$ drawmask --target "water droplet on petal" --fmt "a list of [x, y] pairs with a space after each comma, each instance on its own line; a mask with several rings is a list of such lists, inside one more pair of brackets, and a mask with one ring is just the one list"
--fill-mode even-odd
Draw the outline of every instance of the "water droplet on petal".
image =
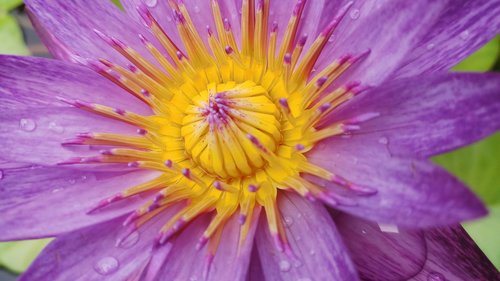
[[359, 9], [355, 9], [351, 11], [350, 14], [351, 19], [355, 20], [359, 18], [360, 14], [360, 10]]
[[80, 177], [81, 181], [84, 182], [88, 179], [88, 177], [84, 175]]
[[61, 191], [64, 189], [62, 188], [56, 188], [51, 191], [52, 193], [56, 193]]
[[309, 253], [311, 256], [314, 256], [316, 252], [315, 253], [314, 249], [311, 249]]
[[50, 130], [56, 133], [60, 133], [59, 134], [64, 132], [64, 127], [60, 126], [56, 123], [55, 122], [51, 122], [48, 127], [49, 129]]
[[291, 267], [291, 265], [288, 261], [284, 260], [282, 260], [281, 262], [280, 260], [279, 266], [280, 270], [284, 272], [289, 271]]
[[76, 180], [75, 179], [71, 179], [67, 181], [71, 184], [75, 184], [76, 182]]
[[470, 34], [471, 33], [467, 30], [464, 31], [459, 35], [462, 40], [467, 40], [469, 38]]
[[36, 122], [32, 119], [27, 119], [23, 118], [22, 120], [21, 118], [19, 125], [21, 129], [25, 131], [30, 132], [34, 131], [36, 128]]
[[194, 11], [195, 13], [199, 13], [200, 11], [200, 7], [196, 5], [194, 7]]
[[428, 281], [445, 281], [445, 277], [440, 273], [436, 272], [433, 272], [429, 273], [429, 274], [427, 278]]
[[387, 145], [389, 142], [389, 141], [386, 137], [383, 137], [379, 138], [378, 142], [381, 144]]
[[95, 271], [100, 274], [103, 275], [109, 275], [117, 271], [119, 267], [119, 263], [117, 259], [113, 257], [105, 257], [101, 259], [94, 265], [94, 267]]
[[125, 238], [121, 241], [120, 240], [118, 246], [121, 248], [128, 249], [134, 246], [139, 241], [140, 237], [140, 236], [139, 232], [135, 231], [131, 233]]
[[149, 7], [154, 8], [157, 4], [157, 0], [144, 0], [144, 4], [148, 6]]
[[435, 44], [433, 43], [429, 43], [428, 45], [427, 43], [426, 49], [428, 50], [432, 50], [435, 46]]
[[293, 218], [289, 217], [285, 217], [284, 220], [286, 225], [289, 226], [290, 226], [294, 223]]

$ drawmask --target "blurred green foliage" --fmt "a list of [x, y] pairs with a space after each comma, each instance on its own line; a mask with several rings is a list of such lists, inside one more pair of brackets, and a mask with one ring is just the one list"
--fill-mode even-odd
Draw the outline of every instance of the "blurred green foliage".
[[0, 45], [0, 53], [9, 54], [28, 55], [29, 51], [24, 43], [21, 29], [17, 23], [15, 18], [7, 12], [18, 6], [23, 1], [15, 0], [0, 0], [0, 42], [2, 42]]
[[[500, 225], [500, 132], [493, 136], [470, 146], [434, 158], [435, 162], [443, 166], [473, 188], [476, 193], [489, 205], [491, 213], [488, 218], [465, 224], [466, 229], [496, 266], [500, 268], [500, 245], [497, 238]], [[5, 54], [28, 55], [29, 51], [24, 43], [21, 30], [14, 17], [7, 12], [23, 3], [22, 0], [0, 0], [0, 49], [0, 53]], [[31, 262], [50, 240], [46, 239], [4, 243], [0, 243], [0, 264], [15, 272], [23, 272]], [[499, 55], [500, 49], [500, 37], [497, 37], [474, 54], [455, 67], [453, 71], [488, 71], [493, 67]], [[121, 7], [119, 0], [112, 0], [117, 6]]]

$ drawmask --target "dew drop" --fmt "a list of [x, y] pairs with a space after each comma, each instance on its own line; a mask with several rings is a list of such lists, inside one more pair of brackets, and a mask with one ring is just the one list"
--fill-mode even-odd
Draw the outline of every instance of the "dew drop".
[[428, 281], [444, 281], [446, 280], [444, 276], [440, 273], [436, 272], [433, 272], [429, 273], [429, 274], [427, 278]]
[[95, 271], [100, 274], [103, 275], [109, 275], [117, 271], [119, 267], [119, 263], [117, 259], [113, 257], [105, 257], [101, 259], [94, 265], [94, 267]]
[[199, 13], [201, 11], [199, 6], [195, 5], [194, 7], [194, 11], [195, 13]]
[[359, 18], [360, 14], [360, 10], [359, 9], [355, 9], [351, 11], [350, 14], [351, 19], [355, 20]]
[[329, 44], [330, 43], [334, 42], [334, 38], [332, 37], [331, 36], [328, 40]]
[[157, 4], [157, 0], [144, 0], [144, 4], [145, 4], [149, 7], [154, 8]]
[[83, 182], [87, 181], [88, 177], [84, 175], [80, 177], [81, 181]]
[[36, 122], [32, 119], [27, 119], [23, 118], [22, 120], [21, 118], [19, 125], [21, 129], [25, 131], [30, 132], [34, 131], [36, 128]]
[[316, 253], [312, 248], [309, 253], [311, 256], [314, 256]]
[[426, 48], [427, 50], [431, 50], [434, 49], [435, 45], [434, 43], [431, 43], [427, 44]]
[[71, 184], [75, 184], [76, 182], [76, 180], [75, 179], [71, 179], [67, 181]]
[[137, 244], [140, 238], [140, 236], [139, 232], [135, 231], [131, 233], [127, 236], [127, 237], [120, 241], [117, 241], [118, 245], [118, 247], [125, 249], [128, 249], [132, 247], [136, 244]]
[[286, 225], [289, 226], [293, 225], [294, 221], [293, 218], [289, 217], [285, 217], [284, 220]]
[[381, 144], [387, 145], [389, 142], [389, 141], [386, 137], [382, 137], [378, 139], [378, 142]]
[[53, 193], [57, 193], [63, 190], [63, 188], [56, 188], [51, 191]]
[[467, 30], [464, 31], [459, 35], [462, 40], [467, 40], [469, 38], [470, 32]]
[[1, 181], [4, 177], [4, 173], [1, 169], [0, 171], [0, 179]]
[[291, 265], [288, 261], [284, 260], [282, 260], [281, 262], [280, 260], [279, 267], [282, 272], [286, 272], [290, 270], [291, 266]]
[[50, 130], [56, 133], [59, 133], [60, 134], [64, 132], [64, 127], [60, 126], [56, 123], [55, 122], [51, 122], [48, 127], [49, 129]]

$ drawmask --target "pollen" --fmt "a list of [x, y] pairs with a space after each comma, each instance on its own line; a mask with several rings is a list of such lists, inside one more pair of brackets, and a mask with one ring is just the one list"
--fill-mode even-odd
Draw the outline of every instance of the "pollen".
[[[107, 105], [94, 104], [89, 101], [61, 100], [74, 107], [120, 121], [137, 127], [137, 135], [121, 135], [104, 132], [82, 133], [62, 145], [101, 145], [109, 148], [94, 157], [68, 159], [60, 165], [121, 163], [131, 168], [159, 171], [158, 177], [142, 184], [125, 189], [120, 193], [96, 203], [96, 207], [89, 211], [89, 216], [118, 201], [141, 194], [154, 194], [148, 202], [130, 214], [123, 224], [133, 230], [140, 227], [152, 218], [164, 214], [165, 209], [182, 202], [184, 206], [159, 230], [157, 244], [164, 244], [176, 235], [182, 235], [182, 230], [201, 214], [212, 213], [212, 218], [198, 244], [199, 248], [207, 247], [209, 255], [215, 255], [225, 223], [234, 215], [239, 216], [241, 225], [240, 244], [244, 242], [252, 223], [252, 217], [257, 209], [264, 208], [268, 227], [280, 251], [290, 251], [277, 199], [281, 192], [295, 192], [310, 200], [335, 205], [344, 203], [342, 196], [308, 181], [304, 175], [310, 175], [330, 181], [361, 195], [372, 195], [376, 191], [357, 186], [346, 179], [308, 161], [307, 153], [324, 139], [349, 134], [359, 128], [359, 124], [378, 115], [370, 113], [348, 120], [325, 122], [336, 109], [363, 91], [365, 87], [354, 81], [342, 85], [337, 78], [370, 53], [346, 54], [333, 60], [330, 65], [317, 72], [313, 68], [334, 31], [352, 5], [352, 1], [339, 9], [338, 14], [306, 49], [308, 36], [298, 34], [302, 14], [305, 8], [305, 1], [299, 0], [280, 36], [277, 24], [269, 25], [270, 0], [243, 0], [241, 20], [241, 39], [238, 43], [228, 19], [224, 18], [217, 0], [210, 1], [215, 27], [213, 32], [209, 26], [206, 31], [196, 29], [186, 6], [180, 1], [170, 0], [179, 37], [182, 39], [182, 47], [176, 45], [144, 4], [137, 8], [143, 22], [161, 45], [152, 44], [144, 35], [138, 35], [154, 61], [149, 60], [126, 44], [97, 30], [98, 36], [129, 61], [129, 65], [123, 66], [101, 58], [75, 58], [122, 88], [152, 109], [153, 115], [145, 116]], [[206, 41], [200, 36], [201, 32], [207, 32]]]

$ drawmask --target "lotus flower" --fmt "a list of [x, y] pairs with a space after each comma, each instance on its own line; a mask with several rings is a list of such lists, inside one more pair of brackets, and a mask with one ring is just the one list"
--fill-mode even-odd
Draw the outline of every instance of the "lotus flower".
[[487, 214], [484, 205], [466, 186], [427, 159], [478, 140], [500, 129], [500, 76], [496, 74], [459, 74], [446, 71], [490, 39], [500, 30], [500, 1], [414, 1], [260, 0], [122, 1], [125, 13], [106, 1], [26, 0], [27, 7], [37, 31], [56, 60], [27, 57], [0, 56], [1, 147], [0, 237], [3, 241], [56, 236], [20, 280], [495, 280], [499, 274], [458, 224]]

